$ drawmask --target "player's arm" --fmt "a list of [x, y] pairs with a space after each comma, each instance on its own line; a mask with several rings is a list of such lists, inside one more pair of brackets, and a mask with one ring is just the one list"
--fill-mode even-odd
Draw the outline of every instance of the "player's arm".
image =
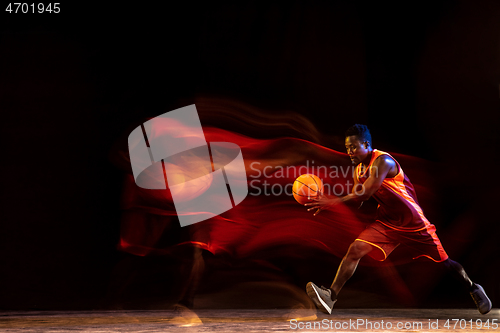
[[318, 214], [322, 210], [331, 208], [341, 202], [345, 203], [356, 202], [360, 203], [368, 199], [378, 190], [389, 173], [397, 168], [395, 161], [390, 156], [382, 155], [375, 160], [372, 166], [369, 177], [363, 184], [359, 183], [355, 184], [351, 193], [342, 197], [336, 197], [322, 196], [318, 198], [313, 202], [305, 204], [305, 206], [310, 206], [309, 210], [317, 209], [314, 215]]
[[364, 201], [369, 199], [380, 187], [387, 176], [390, 172], [397, 168], [395, 161], [390, 157], [386, 155], [382, 155], [375, 160], [372, 167], [370, 171], [370, 175], [365, 182], [354, 187], [352, 193], [341, 198], [342, 202], [347, 202], [352, 200], [359, 201]]

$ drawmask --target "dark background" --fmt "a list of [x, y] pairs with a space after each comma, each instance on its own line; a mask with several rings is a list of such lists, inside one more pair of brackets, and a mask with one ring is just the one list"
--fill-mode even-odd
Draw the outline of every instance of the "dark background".
[[[352, 123], [366, 123], [372, 130], [375, 148], [416, 156], [436, 162], [442, 221], [435, 221], [442, 239], [450, 255], [464, 265], [471, 276], [485, 287], [494, 303], [500, 301], [498, 245], [499, 224], [497, 194], [500, 58], [500, 3], [496, 1], [407, 1], [398, 3], [314, 1], [225, 1], [221, 2], [180, 2], [173, 5], [139, 4], [128, 6], [62, 4], [60, 14], [8, 14], [1, 7], [0, 64], [0, 100], [2, 147], [2, 212], [0, 236], [0, 309], [96, 308], [108, 288], [110, 272], [121, 256], [115, 249], [119, 237], [122, 172], [107, 158], [113, 144], [143, 120], [191, 103], [200, 95], [235, 99], [272, 112], [284, 109], [306, 115], [322, 133], [340, 136]], [[438, 294], [451, 301], [438, 304], [456, 306], [453, 290], [444, 281]], [[342, 145], [334, 144], [330, 147], [342, 151]], [[423, 307], [437, 304], [423, 301]]]

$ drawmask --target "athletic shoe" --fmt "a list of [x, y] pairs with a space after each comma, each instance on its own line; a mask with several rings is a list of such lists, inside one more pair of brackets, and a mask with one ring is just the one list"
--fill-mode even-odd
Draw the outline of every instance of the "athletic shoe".
[[312, 300], [317, 307], [317, 308], [326, 313], [331, 314], [332, 310], [337, 299], [332, 300], [332, 291], [329, 289], [322, 286], [319, 287], [310, 281], [306, 286], [306, 290], [308, 295]]
[[492, 304], [490, 300], [487, 296], [483, 288], [478, 284], [474, 283], [472, 291], [470, 293], [475, 303], [478, 310], [481, 314], [486, 314], [491, 310], [492, 306]]

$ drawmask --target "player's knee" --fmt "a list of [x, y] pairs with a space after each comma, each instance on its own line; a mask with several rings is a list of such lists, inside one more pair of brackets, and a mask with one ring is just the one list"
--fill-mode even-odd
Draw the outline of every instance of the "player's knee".
[[350, 245], [347, 255], [349, 259], [356, 260], [360, 259], [369, 252], [371, 251], [372, 247], [372, 246], [364, 242], [356, 241]]
[[203, 259], [202, 254], [203, 256], [203, 250], [200, 248], [195, 246], [194, 248], [193, 246], [193, 258], [194, 260], [198, 260]]

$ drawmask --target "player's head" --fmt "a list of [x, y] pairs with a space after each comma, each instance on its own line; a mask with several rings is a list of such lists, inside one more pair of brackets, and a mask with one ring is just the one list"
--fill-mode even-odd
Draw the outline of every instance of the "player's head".
[[366, 125], [356, 124], [346, 130], [345, 137], [345, 143], [346, 149], [348, 154], [351, 159], [352, 163], [356, 164], [360, 163], [368, 157], [372, 150], [372, 141], [370, 132]]

